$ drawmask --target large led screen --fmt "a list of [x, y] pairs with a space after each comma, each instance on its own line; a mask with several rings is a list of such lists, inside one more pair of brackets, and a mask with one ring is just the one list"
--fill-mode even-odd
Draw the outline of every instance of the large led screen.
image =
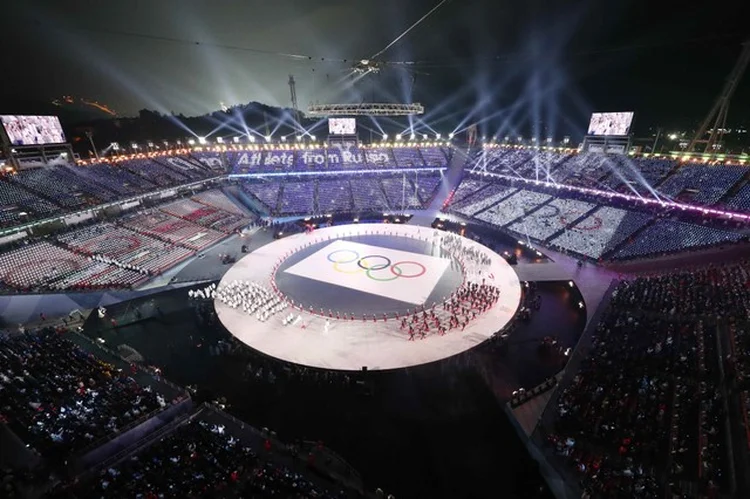
[[52, 116], [2, 115], [0, 120], [11, 143], [18, 146], [31, 145], [57, 144], [66, 142], [66, 140], [58, 117]]
[[594, 113], [592, 114], [588, 130], [588, 135], [606, 136], [625, 136], [629, 134], [634, 115], [634, 112], [613, 112], [609, 113]]
[[356, 118], [330, 118], [328, 122], [330, 135], [356, 135]]

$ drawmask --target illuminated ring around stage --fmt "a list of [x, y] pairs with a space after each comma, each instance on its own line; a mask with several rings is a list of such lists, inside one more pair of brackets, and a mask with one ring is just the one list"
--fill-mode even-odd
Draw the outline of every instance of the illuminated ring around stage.
[[[329, 261], [335, 265], [351, 263], [356, 261], [359, 259], [359, 255], [356, 251], [347, 249], [339, 249], [341, 250], [336, 250], [328, 254], [327, 257], [328, 261]], [[350, 260], [334, 260], [330, 257], [337, 253], [342, 253], [342, 252], [354, 254], [356, 256]]]
[[[410, 278], [414, 278], [419, 277], [425, 274], [426, 270], [425, 266], [418, 262], [412, 261], [403, 261], [393, 264], [390, 269], [392, 273], [399, 277]], [[410, 264], [415, 265], [421, 267], [421, 272], [411, 275], [405, 275], [399, 266], [403, 264]]]
[[[357, 266], [366, 271], [374, 271], [383, 270], [391, 266], [391, 260], [385, 256], [379, 255], [365, 255], [357, 261]], [[371, 266], [366, 266], [361, 263], [366, 260], [370, 258], [380, 258], [388, 262]]]

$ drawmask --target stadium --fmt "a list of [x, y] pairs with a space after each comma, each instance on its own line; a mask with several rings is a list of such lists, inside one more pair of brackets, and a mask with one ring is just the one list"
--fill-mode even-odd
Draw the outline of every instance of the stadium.
[[[750, 490], [750, 387], [744, 377], [750, 332], [750, 156], [727, 140], [729, 105], [750, 59], [750, 45], [746, 42], [713, 108], [692, 134], [639, 133], [639, 112], [594, 110], [579, 124], [580, 140], [507, 125], [492, 129], [480, 103], [450, 126], [435, 110], [451, 108], [454, 97], [440, 95], [437, 105], [368, 101], [298, 106], [295, 78], [287, 80], [292, 108], [237, 106], [193, 119], [163, 112], [125, 119], [99, 101], [66, 97], [53, 103], [92, 102], [107, 115], [80, 126], [59, 115], [0, 109], [0, 438], [3, 497], [58, 498], [110, 497], [453, 498], [597, 498], [746, 497]], [[343, 64], [353, 84], [392, 71], [438, 70], [438, 63], [393, 61], [381, 56], [392, 44], [369, 58]], [[393, 43], [452, 6], [444, 0], [403, 25]], [[171, 38], [154, 42], [194, 46], [191, 40]], [[300, 55], [274, 52], [265, 57], [295, 59]]]

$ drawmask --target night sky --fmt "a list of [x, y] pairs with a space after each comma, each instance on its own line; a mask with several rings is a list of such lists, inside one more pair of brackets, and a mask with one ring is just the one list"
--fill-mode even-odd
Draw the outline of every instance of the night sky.
[[[510, 132], [540, 123], [544, 133], [563, 134], [584, 127], [591, 111], [635, 110], [639, 129], [654, 125], [690, 127], [706, 113], [739, 54], [741, 42], [750, 34], [741, 2], [674, 2], [607, 0], [569, 1], [451, 0], [381, 57], [388, 61], [417, 61], [417, 75], [392, 68], [347, 88], [339, 82], [350, 65], [335, 60], [369, 58], [435, 5], [439, 0], [139, 0], [117, 1], [69, 0], [24, 0], [3, 3], [0, 30], [5, 59], [0, 102], [7, 109], [15, 102], [29, 100], [47, 101], [65, 94], [100, 100], [127, 117], [144, 108], [193, 116], [218, 109], [220, 103], [231, 105], [256, 101], [271, 105], [289, 106], [288, 74], [296, 76], [299, 105], [304, 110], [310, 102], [407, 101], [413, 83], [412, 100], [426, 104], [426, 122], [447, 130], [463, 121], [483, 120], [482, 133]], [[732, 103], [730, 122], [740, 123], [750, 107], [750, 75], [746, 75]], [[313, 61], [294, 59], [280, 53], [313, 56]]]

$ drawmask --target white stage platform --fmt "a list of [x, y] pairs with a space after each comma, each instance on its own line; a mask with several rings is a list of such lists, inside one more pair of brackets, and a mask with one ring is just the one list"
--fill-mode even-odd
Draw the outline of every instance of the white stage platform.
[[[371, 312], [378, 317], [378, 321], [332, 319], [301, 309], [293, 310], [301, 319], [293, 325], [283, 325], [282, 321], [292, 311], [290, 307], [263, 322], [237, 308], [233, 308], [216, 300], [215, 306], [219, 319], [233, 335], [253, 349], [282, 360], [311, 367], [339, 370], [384, 370], [414, 366], [444, 359], [470, 349], [486, 340], [494, 333], [502, 329], [513, 319], [521, 301], [521, 285], [513, 268], [500, 256], [483, 246], [468, 239], [463, 239], [463, 247], [472, 247], [490, 256], [490, 264], [485, 266], [464, 261], [464, 281], [491, 284], [500, 288], [500, 297], [496, 305], [469, 323], [464, 330], [454, 329], [442, 336], [435, 334], [413, 341], [408, 341], [408, 334], [400, 329], [400, 322], [393, 318], [384, 321], [376, 309]], [[444, 267], [434, 256], [403, 252], [385, 248], [374, 248], [380, 256], [370, 257], [359, 252], [366, 250], [346, 239], [360, 235], [375, 235], [437, 241], [445, 233], [429, 228], [408, 225], [356, 224], [319, 229], [311, 234], [298, 234], [269, 243], [239, 260], [222, 278], [220, 286], [235, 281], [251, 281], [274, 290], [274, 272], [282, 261], [303, 248], [319, 244], [317, 251], [284, 271], [341, 288], [340, 299], [331, 309], [345, 311], [348, 289], [379, 295], [403, 301], [410, 307], [431, 292]], [[373, 273], [369, 279], [350, 262], [355, 253], [361, 257], [368, 257], [366, 265], [383, 273]], [[402, 263], [400, 267], [379, 269], [385, 262]], [[333, 262], [342, 262], [334, 270]]]

